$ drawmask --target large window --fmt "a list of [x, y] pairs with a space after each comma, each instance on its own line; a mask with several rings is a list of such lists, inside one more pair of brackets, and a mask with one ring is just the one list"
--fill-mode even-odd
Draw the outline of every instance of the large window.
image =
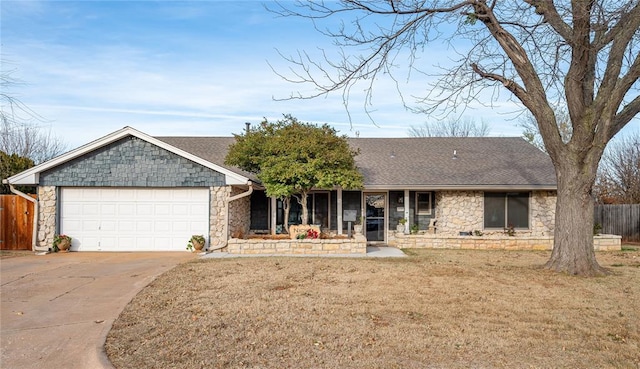
[[512, 226], [515, 228], [525, 229], [529, 228], [529, 192], [486, 192], [484, 195], [484, 228], [504, 228]]

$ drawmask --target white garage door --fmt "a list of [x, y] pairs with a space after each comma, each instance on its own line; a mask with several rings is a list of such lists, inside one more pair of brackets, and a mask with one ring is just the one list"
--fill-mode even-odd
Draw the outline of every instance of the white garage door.
[[60, 232], [72, 237], [72, 251], [185, 251], [188, 240], [195, 234], [201, 234], [208, 238], [209, 222], [209, 191], [205, 188], [156, 189], [134, 188], [61, 188]]

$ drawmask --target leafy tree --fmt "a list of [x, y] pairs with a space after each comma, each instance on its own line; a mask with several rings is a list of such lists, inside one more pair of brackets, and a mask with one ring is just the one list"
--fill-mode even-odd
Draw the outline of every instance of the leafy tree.
[[[399, 80], [434, 73], [424, 69], [424, 60], [419, 53], [431, 53], [436, 40], [450, 42], [449, 55], [458, 55], [447, 68], [440, 66], [441, 76], [417, 101], [427, 107], [418, 109], [429, 113], [441, 109], [451, 111], [483, 99], [482, 88], [491, 88], [496, 95], [499, 88], [506, 90], [513, 100], [528, 110], [535, 119], [546, 150], [555, 166], [558, 182], [554, 247], [546, 268], [556, 271], [588, 276], [608, 273], [596, 261], [592, 238], [593, 204], [592, 192], [600, 158], [608, 141], [640, 112], [639, 78], [640, 74], [640, 1], [582, 0], [528, 0], [518, 1], [476, 0], [437, 0], [379, 1], [342, 0], [337, 2], [297, 1], [294, 6], [284, 5], [272, 10], [284, 15], [308, 18], [320, 32], [333, 39], [337, 52], [325, 51], [317, 57], [303, 51], [286, 58], [291, 64], [288, 74], [280, 76], [295, 83], [310, 84], [315, 90], [307, 94], [293, 93], [290, 98], [312, 98], [340, 91], [346, 104], [354, 87], [364, 83], [366, 107], [372, 100], [372, 92], [377, 81], [390, 78], [400, 87]], [[571, 124], [571, 138], [564, 142], [553, 106], [567, 106]], [[408, 61], [407, 69], [398, 68], [402, 61]], [[407, 70], [407, 76], [397, 76], [398, 72]]]
[[489, 125], [483, 121], [479, 124], [471, 118], [465, 118], [457, 120], [453, 118], [445, 121], [438, 121], [434, 123], [425, 122], [422, 126], [411, 126], [408, 132], [409, 136], [416, 137], [484, 137], [489, 135], [490, 131]]
[[[307, 225], [308, 217], [307, 196], [314, 189], [330, 189], [337, 186], [347, 189], [362, 188], [364, 179], [356, 168], [354, 158], [358, 152], [351, 149], [345, 136], [338, 136], [336, 130], [326, 124], [319, 127], [309, 123], [304, 123], [288, 114], [283, 119], [271, 124], [265, 119], [258, 127], [250, 129], [242, 135], [235, 135], [236, 142], [230, 146], [225, 163], [257, 174], [266, 190], [267, 196], [281, 198], [287, 201], [292, 195], [302, 207], [302, 222]], [[284, 205], [288, 214], [288, 202]], [[284, 219], [288, 219], [287, 213]]]
[[[16, 154], [12, 154], [10, 155], [3, 151], [0, 151], [0, 181], [30, 168], [35, 165], [33, 161], [26, 157], [22, 157]], [[9, 185], [2, 184], [0, 192], [2, 194], [9, 194], [11, 193]], [[18, 187], [17, 189], [23, 192], [32, 192], [34, 187]]]

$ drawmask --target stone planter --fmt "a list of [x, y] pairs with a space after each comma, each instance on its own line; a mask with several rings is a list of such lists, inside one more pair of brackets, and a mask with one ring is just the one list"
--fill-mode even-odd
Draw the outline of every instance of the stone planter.
[[405, 226], [402, 224], [398, 224], [396, 227], [396, 231], [399, 233], [404, 233]]
[[361, 224], [357, 224], [353, 226], [354, 232], [356, 234], [362, 234], [363, 232], [363, 225]]

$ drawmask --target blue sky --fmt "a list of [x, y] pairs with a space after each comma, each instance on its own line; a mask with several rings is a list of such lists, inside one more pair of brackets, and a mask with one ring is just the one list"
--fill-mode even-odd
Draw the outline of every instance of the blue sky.
[[[372, 121], [365, 113], [356, 90], [349, 110], [351, 122], [339, 95], [309, 100], [274, 101], [302, 88], [278, 77], [269, 66], [285, 73], [289, 67], [276, 50], [288, 55], [304, 49], [316, 54], [319, 48], [333, 50], [329, 41], [304, 20], [278, 17], [264, 9], [262, 1], [59, 1], [1, 0], [2, 71], [13, 71], [11, 76], [22, 81], [8, 92], [26, 104], [43, 118], [42, 127], [63, 138], [72, 149], [125, 126], [131, 126], [150, 135], [225, 136], [241, 132], [245, 122], [258, 123], [265, 117], [273, 121], [288, 112], [302, 121], [331, 124], [343, 134], [354, 136], [357, 130], [361, 137], [404, 137], [410, 126], [439, 119], [407, 112], [390, 81], [380, 83], [374, 93]], [[488, 123], [494, 136], [520, 136], [522, 129], [516, 126], [518, 107], [507, 100], [508, 94], [502, 91], [493, 108], [473, 106], [463, 114]], [[414, 79], [401, 86], [406, 96], [419, 92], [427, 84], [416, 74]], [[430, 52], [433, 62], [446, 60], [446, 51], [435, 46]], [[636, 119], [629, 129], [638, 130], [640, 123]]]

